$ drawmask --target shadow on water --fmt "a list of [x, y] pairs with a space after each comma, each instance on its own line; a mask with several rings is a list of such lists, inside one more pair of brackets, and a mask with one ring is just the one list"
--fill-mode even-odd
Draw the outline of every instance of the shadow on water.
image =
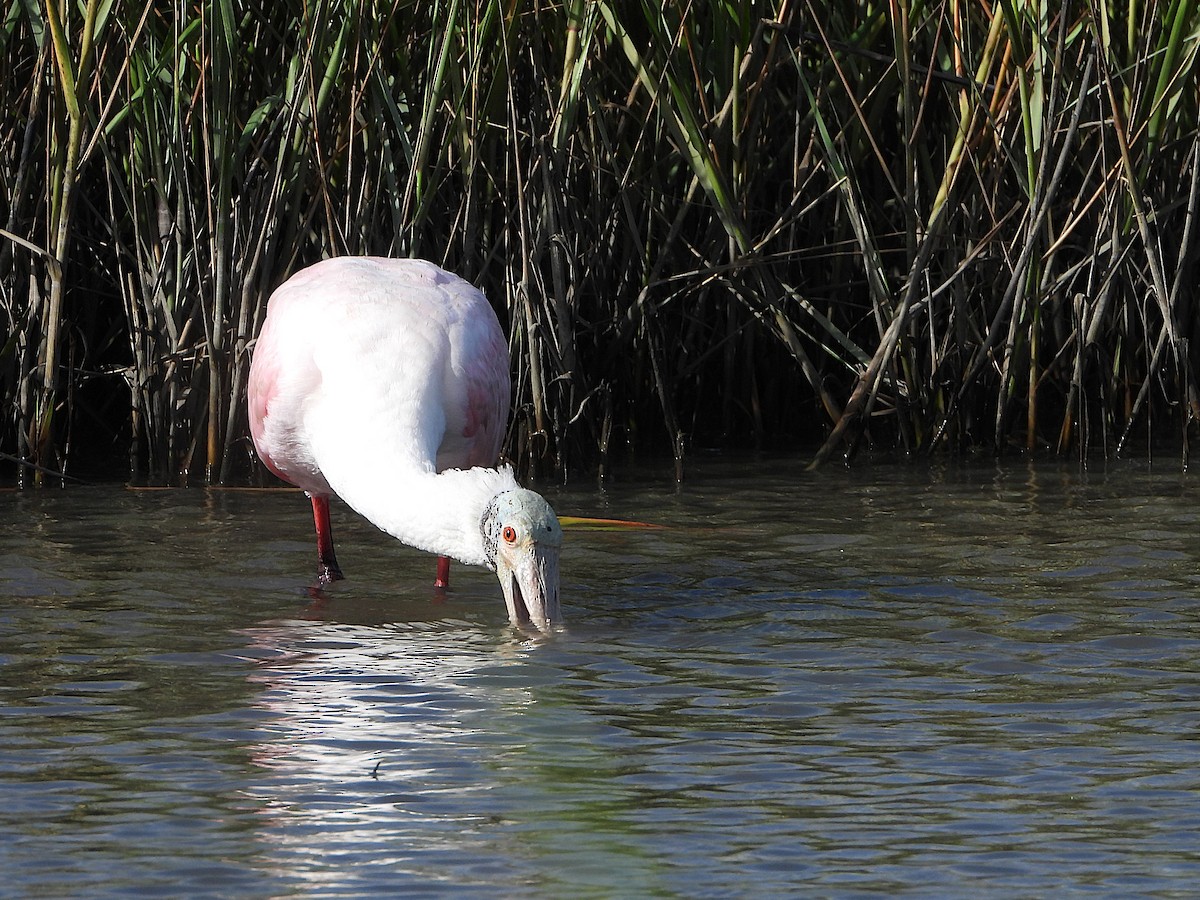
[[873, 891], [1031, 895], [1054, 889], [1184, 895], [1200, 876], [1200, 817], [1193, 802], [1200, 706], [1195, 479], [1131, 465], [1095, 474], [1048, 466], [891, 468], [807, 476], [789, 463], [715, 461], [680, 489], [649, 481], [556, 496], [559, 511], [661, 522], [667, 529], [569, 531], [564, 557], [566, 634], [535, 641], [509, 629], [493, 577], [460, 567], [448, 596], [432, 590], [433, 559], [403, 550], [344, 511], [336, 524], [349, 577], [314, 602], [305, 585], [314, 562], [302, 497], [284, 492], [132, 492], [109, 488], [1, 495], [16, 526], [0, 540], [0, 589], [11, 599], [0, 617], [1, 862], [17, 894], [359, 895], [696, 896]]

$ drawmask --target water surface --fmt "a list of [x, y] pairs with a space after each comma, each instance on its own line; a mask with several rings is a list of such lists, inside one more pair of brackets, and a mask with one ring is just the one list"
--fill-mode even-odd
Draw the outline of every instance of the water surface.
[[304, 497], [287, 491], [136, 491], [110, 486], [1, 493], [0, 624], [0, 894], [26, 896], [265, 896], [696, 897], [899, 894], [1191, 896], [1200, 880], [1198, 620], [1200, 616], [1197, 478], [1128, 462], [1090, 473], [1071, 466], [869, 467], [809, 475], [795, 463], [745, 458], [694, 465], [682, 489], [651, 473], [607, 486], [548, 492], [559, 513], [642, 519], [664, 529], [568, 530], [563, 566], [568, 633], [541, 642], [509, 629], [492, 575], [458, 566], [449, 596], [434, 595], [432, 558], [402, 548], [342, 507], [334, 508], [340, 560], [350, 579], [315, 597], [307, 588], [315, 563]]

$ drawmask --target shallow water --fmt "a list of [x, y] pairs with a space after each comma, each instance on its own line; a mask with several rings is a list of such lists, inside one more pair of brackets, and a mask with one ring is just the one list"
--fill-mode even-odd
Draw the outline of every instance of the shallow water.
[[401, 548], [341, 507], [334, 510], [340, 560], [351, 578], [321, 597], [306, 590], [314, 564], [304, 497], [285, 491], [134, 491], [112, 486], [1, 493], [0, 620], [0, 896], [278, 896], [695, 897], [898, 894], [1191, 896], [1199, 882], [1200, 557], [1197, 477], [1131, 462], [1092, 472], [1049, 466], [862, 468], [811, 475], [785, 461], [741, 460], [695, 464], [684, 488], [651, 478], [550, 494], [560, 513], [640, 519], [665, 529], [568, 530], [563, 566], [568, 633], [540, 642], [508, 629], [497, 586], [486, 572], [457, 567], [449, 597], [433, 596], [433, 559]]

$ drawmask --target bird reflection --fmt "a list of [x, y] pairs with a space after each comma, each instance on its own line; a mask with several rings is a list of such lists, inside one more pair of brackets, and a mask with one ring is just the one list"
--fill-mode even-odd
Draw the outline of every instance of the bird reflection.
[[256, 705], [264, 715], [251, 758], [266, 776], [257, 781], [268, 865], [313, 885], [330, 875], [331, 861], [346, 853], [369, 854], [373, 859], [428, 858], [432, 848], [469, 857], [485, 839], [492, 854], [507, 837], [471, 834], [492, 824], [503, 814], [487, 807], [498, 769], [515, 766], [525, 747], [516, 724], [534, 700], [524, 665], [539, 646], [499, 627], [442, 618], [436, 621], [396, 621], [383, 625], [297, 619], [265, 623], [245, 631], [247, 655], [256, 662], [250, 678], [259, 689]]
[[472, 733], [473, 718], [531, 702], [529, 691], [497, 673], [504, 665], [525, 657], [537, 644], [512, 633], [446, 617], [445, 606], [416, 607], [408, 621], [373, 624], [329, 621], [318, 616], [319, 612], [358, 613], [371, 620], [377, 611], [370, 604], [354, 606], [319, 595], [306, 611], [307, 618], [269, 623], [247, 630], [248, 654], [258, 661], [250, 678], [262, 688], [257, 704], [272, 714], [271, 737], [263, 748], [263, 759], [330, 757], [321, 761], [320, 770], [352, 774], [375, 768], [381, 754], [436, 732], [439, 738]]

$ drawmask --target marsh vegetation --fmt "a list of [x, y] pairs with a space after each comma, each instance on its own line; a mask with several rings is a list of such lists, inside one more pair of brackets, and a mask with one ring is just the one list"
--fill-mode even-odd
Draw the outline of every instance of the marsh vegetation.
[[555, 3], [204, 0], [167, 5], [135, 0], [8, 2], [0, 34], [0, 368], [2, 447], [9, 470], [62, 472], [117, 453], [139, 480], [244, 479], [254, 465], [242, 405], [252, 343], [270, 291], [295, 269], [328, 255], [362, 253], [429, 257], [481, 285], [511, 331], [516, 406], [508, 444], [512, 458], [555, 478], [610, 465], [619, 447], [682, 455], [693, 446], [804, 447], [820, 461], [867, 445], [911, 453], [1020, 448], [1057, 454], [1115, 453], [1163, 439], [1183, 447], [1197, 413], [1196, 217], [1200, 194], [1200, 132], [1197, 117], [1197, 4], [946, 0], [625, 3], [583, 0]]

